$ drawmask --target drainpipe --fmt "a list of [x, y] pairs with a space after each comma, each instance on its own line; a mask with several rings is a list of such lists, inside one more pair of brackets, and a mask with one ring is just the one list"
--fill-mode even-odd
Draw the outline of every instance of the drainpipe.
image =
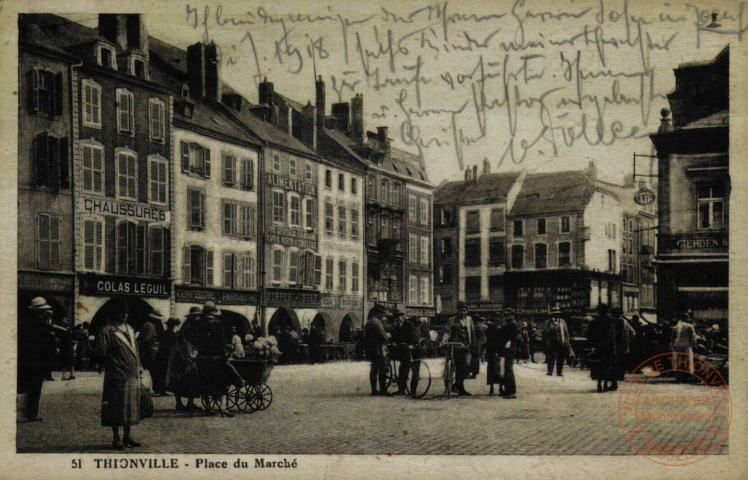
[[265, 338], [269, 335], [267, 322], [265, 320], [265, 261], [265, 205], [266, 201], [265, 194], [264, 170], [265, 149], [268, 143], [264, 143], [263, 147], [259, 149], [258, 156], [258, 169], [257, 180], [258, 184], [257, 193], [257, 213], [256, 217], [258, 234], [257, 241], [258, 300], [257, 315], [260, 320]]
[[70, 168], [69, 185], [71, 192], [72, 216], [73, 229], [72, 236], [72, 247], [71, 252], [72, 256], [74, 289], [71, 322], [70, 328], [73, 328], [76, 324], [79, 289], [77, 273], [77, 267], [76, 250], [77, 242], [75, 226], [78, 224], [77, 219], [75, 177], [76, 166], [74, 161], [77, 148], [78, 140], [77, 136], [73, 136], [76, 119], [73, 113], [73, 107], [72, 103], [73, 95], [73, 85], [74, 69], [83, 67], [84, 62], [70, 65], [70, 74], [69, 81], [70, 89], [68, 98], [70, 99], [69, 104], [71, 125], [70, 123], [70, 161], [67, 166]]

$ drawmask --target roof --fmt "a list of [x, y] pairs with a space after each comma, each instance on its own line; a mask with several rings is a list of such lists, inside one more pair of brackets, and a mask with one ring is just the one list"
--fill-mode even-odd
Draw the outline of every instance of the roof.
[[504, 202], [510, 190], [520, 175], [520, 172], [506, 172], [481, 175], [475, 182], [463, 180], [443, 183], [434, 191], [434, 205], [454, 204], [459, 205], [482, 204], [492, 202]]
[[192, 117], [186, 117], [180, 114], [178, 109], [174, 109], [174, 119], [182, 121], [200, 128], [205, 129], [223, 136], [228, 136], [240, 141], [256, 144], [256, 140], [237, 125], [232, 118], [215, 106], [211, 106], [203, 104], [195, 104]]
[[31, 37], [22, 39], [25, 41], [31, 40], [35, 43], [57, 50], [61, 50], [65, 51], [71, 47], [94, 41], [99, 40], [98, 29], [90, 28], [80, 24], [71, 21], [59, 16], [50, 14], [19, 14], [19, 29], [23, 32], [27, 29], [30, 31]]
[[323, 128], [318, 134], [318, 152], [325, 158], [331, 162], [341, 167], [361, 171], [365, 170], [366, 162], [355, 151], [352, 147], [353, 141], [341, 132], [334, 130]]
[[531, 215], [577, 211], [583, 210], [589, 202], [596, 188], [596, 184], [585, 171], [562, 171], [560, 172], [538, 173], [530, 174], [526, 176], [521, 189], [509, 214], [510, 216]]
[[684, 129], [691, 129], [712, 127], [729, 126], [729, 110], [723, 110], [707, 116], [693, 121], [679, 128]]

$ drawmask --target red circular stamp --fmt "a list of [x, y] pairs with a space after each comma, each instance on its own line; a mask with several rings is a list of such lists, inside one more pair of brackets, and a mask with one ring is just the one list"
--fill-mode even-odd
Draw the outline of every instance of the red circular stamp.
[[[619, 395], [618, 413], [620, 426], [627, 441], [637, 453], [658, 464], [669, 466], [686, 466], [697, 462], [719, 451], [727, 439], [733, 412], [731, 397], [727, 383], [716, 366], [699, 356], [676, 352], [670, 352], [658, 355], [644, 361], [634, 371], [643, 375], [631, 376], [624, 382]], [[672, 374], [684, 381], [677, 385], [661, 382], [666, 374]]]

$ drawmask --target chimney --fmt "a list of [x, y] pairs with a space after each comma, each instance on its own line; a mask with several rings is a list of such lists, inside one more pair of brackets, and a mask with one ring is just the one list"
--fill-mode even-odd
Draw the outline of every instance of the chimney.
[[471, 177], [471, 171], [470, 167], [466, 167], [465, 172], [465, 182], [469, 182]]
[[484, 157], [483, 162], [483, 175], [486, 175], [490, 173], [490, 163], [488, 159]]
[[235, 111], [240, 112], [242, 103], [242, 97], [238, 94], [233, 93], [231, 94], [222, 94], [222, 103]]
[[632, 172], [632, 174], [624, 176], [624, 188], [634, 188], [635, 186], [635, 181]]
[[311, 145], [313, 150], [317, 151], [317, 112], [315, 107], [309, 102], [302, 109], [303, 121], [301, 122], [301, 131], [302, 141], [308, 145]]
[[211, 103], [218, 103], [221, 99], [221, 81], [220, 77], [221, 59], [220, 51], [217, 45], [212, 42], [205, 46], [204, 54], [205, 56], [205, 92], [207, 101]]
[[259, 105], [274, 105], [274, 86], [272, 82], [268, 82], [266, 76], [259, 85]]
[[348, 133], [350, 125], [350, 105], [346, 102], [341, 103], [336, 103], [331, 106], [332, 110], [332, 114], [335, 120], [335, 128], [340, 131], [344, 133]]
[[202, 43], [197, 43], [188, 47], [187, 52], [187, 59], [188, 81], [190, 96], [197, 101], [201, 100], [206, 96], [205, 74], [206, 70], [204, 53], [205, 47]]
[[149, 38], [145, 23], [140, 14], [128, 14], [126, 17], [127, 50], [138, 50], [146, 56], [149, 56]]
[[320, 75], [316, 81], [316, 118], [317, 128], [321, 129], [324, 128], [325, 116], [325, 84]]
[[588, 164], [587, 173], [590, 177], [592, 181], [596, 181], [597, 179], [597, 169], [594, 160], [590, 160]]
[[475, 164], [472, 168], [472, 181], [475, 182], [477, 181], [478, 177], [478, 166], [476, 165]]
[[382, 150], [387, 154], [389, 154], [391, 150], [391, 145], [389, 139], [387, 135], [388, 131], [388, 127], [384, 126], [378, 126], [377, 129], [377, 133], [378, 141], [380, 142]]
[[352, 136], [360, 145], [364, 140], [364, 131], [363, 98], [363, 94], [356, 94], [351, 100], [351, 107], [352, 123], [351, 128], [352, 132]]
[[118, 14], [99, 14], [98, 25], [99, 35], [108, 41], [116, 45], [120, 51], [127, 51], [128, 47], [127, 46], [128, 36], [127, 19], [128, 15]]

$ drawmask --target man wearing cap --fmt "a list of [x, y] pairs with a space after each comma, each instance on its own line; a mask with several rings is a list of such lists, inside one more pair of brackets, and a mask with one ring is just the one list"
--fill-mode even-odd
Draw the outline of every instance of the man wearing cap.
[[415, 324], [411, 319], [406, 319], [404, 315], [400, 312], [395, 312], [395, 324], [391, 342], [395, 345], [397, 358], [400, 362], [398, 377], [398, 389], [395, 395], [405, 395], [408, 376], [409, 371], [413, 368], [413, 374], [411, 378], [411, 391], [415, 392], [419, 380], [418, 376], [418, 372], [420, 357], [420, 351], [415, 351], [418, 347], [418, 336]]
[[458, 314], [450, 319], [445, 328], [445, 332], [443, 338], [443, 342], [458, 342], [464, 344], [463, 348], [455, 350], [455, 356], [456, 376], [455, 387], [459, 396], [470, 396], [471, 394], [464, 389], [464, 381], [468, 376], [468, 371], [471, 363], [473, 346], [476, 344], [476, 334], [474, 325], [471, 317], [467, 315], [467, 308], [464, 302], [460, 301], [457, 305]]
[[[389, 396], [386, 374], [388, 370], [388, 354], [387, 343], [389, 338], [382, 323], [382, 319], [385, 313], [383, 308], [377, 305], [370, 311], [368, 320], [365, 326], [364, 332], [366, 353], [370, 360], [371, 364], [369, 377], [372, 396]], [[379, 389], [377, 389], [377, 381], [379, 385]]]
[[566, 322], [561, 317], [561, 311], [558, 307], [554, 307], [550, 312], [551, 317], [548, 322], [545, 333], [546, 343], [546, 349], [548, 357], [547, 362], [547, 375], [552, 376], [555, 364], [557, 376], [563, 376], [563, 367], [565, 359], [568, 354], [570, 342], [568, 328]]
[[48, 376], [52, 369], [55, 352], [54, 338], [50, 328], [53, 312], [52, 308], [43, 297], [37, 297], [32, 300], [27, 310], [27, 315], [20, 322], [18, 334], [18, 387], [20, 391], [27, 393], [25, 408], [25, 418], [30, 422], [43, 420], [38, 414], [43, 382]]

